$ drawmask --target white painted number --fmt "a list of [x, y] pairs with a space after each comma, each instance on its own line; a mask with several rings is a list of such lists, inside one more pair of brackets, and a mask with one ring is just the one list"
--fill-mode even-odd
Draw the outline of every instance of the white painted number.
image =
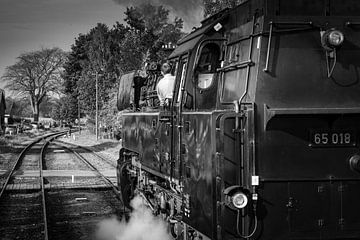
[[332, 135], [332, 143], [334, 144], [338, 144], [339, 136], [338, 134], [334, 133]]
[[323, 133], [321, 134], [322, 144], [327, 144], [329, 139], [328, 138], [328, 133]]
[[351, 142], [351, 134], [349, 133], [332, 133], [329, 137], [329, 134], [327, 133], [317, 133], [315, 134], [314, 135], [314, 143], [318, 145], [319, 144], [325, 144], [323, 145], [330, 144], [335, 144], [333, 145], [342, 144], [350, 144]]
[[351, 134], [349, 133], [345, 133], [344, 137], [345, 135], [344, 139], [345, 143], [349, 144], [351, 141]]
[[329, 142], [328, 133], [321, 133], [323, 134], [318, 133], [314, 135], [314, 140], [315, 144], [327, 144]]
[[315, 144], [320, 144], [321, 142], [320, 133], [319, 135], [318, 133], [314, 135], [314, 140]]

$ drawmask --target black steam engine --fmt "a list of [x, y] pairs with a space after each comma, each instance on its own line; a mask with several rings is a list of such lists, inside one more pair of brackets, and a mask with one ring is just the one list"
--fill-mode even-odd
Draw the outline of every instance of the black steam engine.
[[203, 21], [202, 26], [182, 39], [168, 59], [173, 63], [176, 80], [173, 98], [168, 107], [158, 107], [155, 87], [160, 74], [156, 66], [149, 66], [146, 72], [135, 72], [124, 75], [121, 79], [118, 106], [123, 113], [123, 143], [118, 164], [119, 184], [126, 205], [135, 194], [141, 195], [155, 213], [163, 216], [168, 222], [174, 238], [181, 239], [360, 239], [360, 8], [360, 2], [356, 0], [247, 0], [234, 9], [227, 9]]

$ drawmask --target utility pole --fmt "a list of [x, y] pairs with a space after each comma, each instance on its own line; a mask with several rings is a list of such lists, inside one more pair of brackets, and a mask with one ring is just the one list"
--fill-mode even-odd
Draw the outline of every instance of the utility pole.
[[98, 140], [98, 72], [96, 72], [96, 116], [95, 120], [96, 130], [96, 140]]
[[78, 122], [79, 134], [81, 134], [81, 130], [80, 119], [80, 97], [78, 94]]

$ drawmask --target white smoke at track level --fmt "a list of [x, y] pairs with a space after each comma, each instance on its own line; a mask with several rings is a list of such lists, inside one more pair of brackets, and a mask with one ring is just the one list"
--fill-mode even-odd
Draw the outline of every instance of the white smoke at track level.
[[96, 233], [96, 240], [170, 240], [171, 238], [167, 230], [167, 226], [166, 222], [159, 218], [153, 215], [150, 209], [145, 206], [141, 197], [136, 196], [131, 203], [133, 210], [128, 221], [123, 221], [119, 222], [116, 218], [106, 219], [99, 223]]

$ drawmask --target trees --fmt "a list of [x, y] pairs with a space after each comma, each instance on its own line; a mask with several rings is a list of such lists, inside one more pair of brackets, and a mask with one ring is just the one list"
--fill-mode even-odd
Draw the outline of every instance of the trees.
[[203, 0], [204, 10], [204, 16], [207, 17], [212, 15], [226, 8], [230, 8], [234, 7], [239, 4], [247, 0]]
[[[139, 69], [144, 66], [145, 61], [160, 61], [166, 58], [169, 52], [162, 49], [163, 45], [170, 42], [176, 43], [183, 34], [181, 30], [184, 22], [179, 18], [175, 18], [173, 22], [169, 20], [169, 11], [161, 6], [154, 6], [148, 3], [133, 7], [126, 8], [125, 17], [125, 25], [117, 22], [111, 29], [104, 24], [99, 23], [86, 34], [79, 35], [71, 49], [68, 60], [64, 66], [65, 95], [73, 100], [66, 100], [67, 104], [75, 109], [79, 101], [81, 106], [81, 112], [93, 117], [95, 114], [95, 86], [96, 72], [98, 77], [99, 105], [101, 121], [108, 122], [115, 122], [105, 116], [114, 112], [110, 104], [117, 98], [114, 92], [117, 87], [116, 80], [125, 72]], [[61, 113], [59, 105], [58, 110], [54, 110], [55, 115]], [[69, 118], [75, 117], [75, 114], [68, 114]]]
[[[18, 98], [6, 97], [7, 112], [15, 117], [19, 118], [24, 117], [30, 117], [32, 114], [32, 110], [27, 98]], [[52, 110], [52, 108], [54, 104], [54, 99], [53, 99], [49, 97], [45, 97], [41, 103], [39, 107], [40, 117], [49, 117]]]
[[126, 15], [125, 20], [129, 27], [129, 31], [132, 33], [131, 37], [136, 36], [136, 40], [132, 42], [138, 42], [137, 46], [130, 46], [134, 48], [131, 48], [144, 53], [139, 56], [134, 56], [138, 58], [142, 56], [142, 64], [145, 61], [159, 61], [164, 60], [167, 56], [165, 52], [162, 48], [163, 45], [170, 42], [174, 44], [185, 34], [182, 31], [183, 23], [182, 19], [176, 17], [172, 23], [169, 19], [169, 11], [162, 6], [155, 6], [149, 3], [145, 3], [135, 7], [128, 7], [125, 13]]
[[108, 92], [114, 85], [117, 77], [120, 73], [119, 62], [121, 62], [120, 46], [125, 34], [125, 27], [119, 23], [111, 30], [104, 24], [99, 23], [86, 34], [80, 34], [72, 48], [64, 68], [65, 92], [68, 98], [73, 98], [69, 103], [74, 109], [78, 109], [78, 103], [81, 104], [80, 109], [84, 112], [90, 115], [94, 115], [95, 107], [95, 79], [97, 73], [103, 73], [98, 75], [98, 79], [100, 106], [108, 99]]
[[[64, 95], [66, 95], [67, 99], [66, 103], [69, 104], [67, 107], [77, 111], [65, 117], [60, 114], [65, 112], [65, 110], [59, 110], [65, 106], [59, 102], [54, 106], [53, 113], [53, 118], [56, 120], [66, 120], [73, 121], [77, 118], [78, 114], [79, 106], [81, 95], [87, 94], [88, 88], [85, 88], [85, 92], [81, 93], [81, 89], [79, 89], [79, 81], [83, 76], [89, 64], [89, 59], [87, 53], [87, 44], [90, 39], [89, 35], [80, 34], [71, 47], [71, 52], [70, 52], [67, 60], [64, 65], [63, 80], [64, 78]], [[82, 109], [89, 104], [84, 102]]]
[[52, 112], [48, 115], [52, 118], [57, 121], [61, 121], [70, 122], [77, 118], [77, 108], [71, 107], [68, 106], [78, 105], [73, 103], [74, 99], [66, 95], [61, 98], [57, 100], [55, 100], [52, 108]]
[[32, 111], [31, 108], [28, 103], [28, 100], [24, 98], [19, 99], [15, 99], [11, 97], [7, 97], [6, 100], [7, 107], [7, 111], [11, 111], [12, 114], [17, 117], [27, 117], [31, 116]]
[[59, 92], [62, 87], [62, 81], [61, 74], [63, 65], [66, 59], [66, 55], [60, 48], [54, 48], [50, 49], [42, 49], [38, 51], [35, 51], [22, 54], [18, 57], [18, 61], [14, 65], [6, 67], [5, 74], [1, 77], [7, 82], [6, 87], [11, 90], [24, 94], [29, 98], [33, 113], [34, 121], [38, 121], [39, 115], [39, 107], [41, 103], [48, 94], [52, 92]]
[[[98, 23], [86, 36], [86, 40], [84, 43], [84, 47], [86, 56], [86, 60], [83, 62], [82, 67], [81, 75], [77, 80], [77, 89], [82, 107], [81, 108], [91, 115], [93, 115], [95, 110], [95, 88], [96, 76], [98, 81], [99, 99], [99, 104], [101, 109], [102, 104], [108, 100], [108, 91], [115, 85], [116, 77], [119, 73], [119, 69], [117, 65], [119, 61], [118, 56], [119, 43], [116, 43], [112, 33], [106, 25]], [[117, 32], [121, 34], [123, 33]]]

